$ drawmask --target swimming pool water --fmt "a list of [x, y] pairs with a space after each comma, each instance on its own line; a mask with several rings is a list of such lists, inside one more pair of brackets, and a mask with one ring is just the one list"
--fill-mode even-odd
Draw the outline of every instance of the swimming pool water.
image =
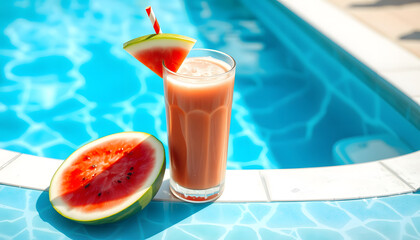
[[[130, 38], [153, 31], [143, 13], [142, 1], [77, 1], [20, 0], [16, 1], [0, 1], [0, 27], [4, 34], [0, 34], [0, 79], [0, 147], [43, 156], [64, 158], [80, 144], [106, 134], [127, 129], [152, 132], [165, 142], [166, 136], [163, 111], [162, 86], [160, 80], [121, 50], [121, 43]], [[164, 30], [196, 37], [200, 42], [199, 46], [218, 47], [235, 56], [243, 68], [237, 80], [230, 146], [229, 168], [253, 168], [284, 167], [294, 164], [298, 167], [332, 163], [331, 154], [332, 141], [354, 135], [351, 129], [339, 130], [345, 128], [347, 111], [359, 113], [348, 124], [363, 135], [383, 133], [401, 138], [413, 149], [418, 149], [415, 142], [418, 131], [358, 80], [358, 69], [346, 70], [320, 46], [310, 41], [316, 36], [303, 34], [287, 14], [279, 14], [279, 26], [263, 23], [238, 1], [152, 1]], [[216, 203], [196, 205], [186, 203], [152, 201], [145, 210], [126, 220], [105, 226], [84, 226], [63, 218], [51, 207], [47, 192], [0, 185], [0, 239], [144, 239], [242, 239], [254, 238], [274, 239], [419, 239], [420, 232], [419, 192], [389, 197], [343, 201], [277, 202], [265, 203]], [[279, 94], [282, 90], [272, 86], [294, 87], [285, 82], [309, 84], [307, 92], [312, 88], [324, 90], [312, 93], [314, 102], [323, 100], [323, 94], [331, 96], [324, 105], [340, 109], [336, 114], [329, 110], [321, 113], [318, 121], [312, 120], [313, 140], [304, 138], [309, 127], [303, 120], [288, 128], [289, 124], [277, 126], [272, 118], [278, 113], [267, 106], [278, 101], [280, 105], [290, 102]], [[279, 143], [317, 141], [324, 139], [320, 131], [330, 136], [321, 155], [330, 156], [316, 161], [311, 156], [316, 149], [303, 149], [294, 153], [284, 148], [275, 148]], [[273, 79], [282, 69], [291, 75], [280, 82]], [[288, 154], [300, 161], [295, 163], [281, 154]], [[287, 133], [282, 139], [278, 137], [280, 131]], [[230, 24], [222, 24], [228, 18]], [[284, 90], [287, 96], [294, 94]], [[321, 127], [329, 124], [331, 129]], [[304, 162], [305, 156], [312, 160]], [[288, 111], [294, 108], [283, 108]]]
[[342, 240], [347, 239], [370, 240], [374, 239], [387, 240], [404, 239], [411, 240], [418, 239], [420, 235], [420, 219], [418, 206], [419, 198], [418, 194], [412, 194], [382, 198], [364, 199], [348, 201], [306, 202], [236, 203], [191, 204], [182, 202], [165, 202], [153, 201], [141, 212], [123, 221], [101, 226], [92, 226], [80, 224], [61, 217], [52, 207], [48, 199], [48, 193], [34, 190], [26, 190], [9, 186], [0, 186], [0, 199], [4, 199], [0, 205], [0, 239], [7, 239], [159, 239], [224, 239], [228, 240], [247, 239], [273, 239], [298, 240], [302, 239], [321, 240]]
[[[185, 35], [198, 39], [196, 47], [212, 48], [228, 53], [237, 60], [237, 69], [229, 146], [228, 169], [292, 168], [334, 165], [333, 148], [338, 141], [355, 137], [383, 134], [397, 138], [411, 151], [420, 150], [420, 132], [365, 84], [361, 79], [357, 68], [349, 68], [335, 58], [341, 53], [333, 52], [329, 47], [318, 42], [319, 35], [302, 29], [285, 9], [278, 17], [280, 23], [266, 24], [238, 0], [186, 1], [153, 1], [153, 7], [163, 31]], [[156, 135], [167, 147], [167, 141], [162, 80], [139, 63], [122, 49], [122, 43], [135, 37], [154, 32], [144, 10], [146, 1], [60, 1], [1, 1], [0, 6], [0, 27], [4, 34], [0, 35], [0, 95], [0, 148], [53, 158], [64, 159], [84, 143], [109, 134], [122, 131], [143, 131]]]

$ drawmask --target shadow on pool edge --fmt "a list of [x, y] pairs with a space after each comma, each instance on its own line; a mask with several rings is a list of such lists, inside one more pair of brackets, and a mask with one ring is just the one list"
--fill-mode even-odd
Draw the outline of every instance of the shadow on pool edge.
[[168, 202], [152, 201], [146, 208], [130, 217], [119, 222], [100, 225], [86, 225], [75, 222], [61, 216], [52, 206], [49, 200], [49, 195], [48, 190], [41, 193], [36, 203], [36, 209], [41, 219], [63, 234], [72, 239], [84, 237], [102, 238], [130, 238], [143, 239], [151, 237], [165, 230], [207, 207], [213, 203], [193, 204], [181, 202]]

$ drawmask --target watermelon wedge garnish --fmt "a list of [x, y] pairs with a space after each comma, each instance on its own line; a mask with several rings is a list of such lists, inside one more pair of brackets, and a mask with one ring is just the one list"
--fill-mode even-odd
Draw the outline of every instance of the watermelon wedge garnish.
[[87, 224], [98, 224], [114, 222], [129, 216], [144, 208], [150, 202], [157, 192], [162, 182], [165, 169], [165, 152], [163, 146], [159, 140], [149, 134], [138, 132], [123, 132], [104, 137], [89, 143], [80, 148], [67, 158], [58, 169], [52, 179], [49, 191], [50, 200], [55, 210], [63, 216], [72, 220]]
[[123, 44], [123, 48], [129, 53], [162, 78], [162, 62], [164, 61], [167, 68], [174, 72], [178, 70], [184, 60], [194, 45], [196, 40], [185, 36], [174, 34], [163, 33], [159, 34], [152, 34], [133, 39]]

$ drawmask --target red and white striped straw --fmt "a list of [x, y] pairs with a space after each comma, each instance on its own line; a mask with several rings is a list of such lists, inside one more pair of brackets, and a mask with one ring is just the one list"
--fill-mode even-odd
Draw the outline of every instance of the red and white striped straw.
[[162, 33], [162, 31], [160, 27], [153, 11], [151, 7], [152, 6], [148, 6], [147, 8], [146, 6], [146, 11], [152, 24], [154, 29], [157, 35], [158, 34]]

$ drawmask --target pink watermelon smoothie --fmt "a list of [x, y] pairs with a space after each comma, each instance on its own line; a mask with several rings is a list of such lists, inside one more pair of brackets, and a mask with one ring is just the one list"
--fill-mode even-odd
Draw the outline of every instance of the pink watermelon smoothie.
[[191, 189], [208, 189], [223, 184], [226, 167], [227, 150], [234, 83], [234, 68], [225, 62], [211, 57], [195, 57], [186, 59], [176, 74], [167, 74], [164, 70], [164, 80], [169, 144], [171, 169], [171, 177], [180, 187]]

